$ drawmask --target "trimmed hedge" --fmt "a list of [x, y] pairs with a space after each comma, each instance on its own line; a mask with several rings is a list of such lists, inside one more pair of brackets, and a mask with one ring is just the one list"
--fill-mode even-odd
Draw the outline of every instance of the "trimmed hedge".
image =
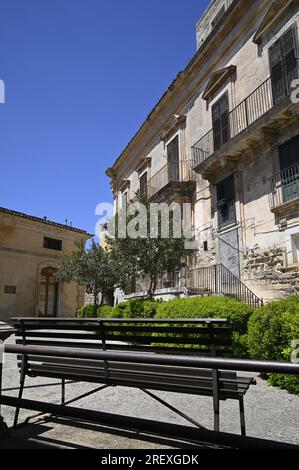
[[154, 318], [162, 302], [161, 300], [136, 299], [131, 299], [121, 303], [114, 307], [114, 311], [113, 316], [116, 318]]
[[[269, 303], [265, 306], [254, 313], [249, 320], [247, 341], [249, 353], [252, 359], [260, 359], [282, 361], [289, 362], [292, 352], [291, 344], [293, 340], [299, 339], [299, 296], [295, 296], [279, 301]], [[299, 377], [287, 375], [270, 374], [269, 381], [272, 385], [281, 387], [287, 390], [291, 393], [299, 394]]]
[[[244, 358], [272, 360], [289, 362], [292, 351], [291, 346], [292, 341], [299, 339], [299, 296], [270, 303], [258, 310], [254, 310], [246, 304], [227, 297], [209, 297], [176, 299], [166, 302], [160, 300], [132, 299], [115, 307], [101, 306], [97, 308], [97, 318], [157, 318], [162, 319], [189, 318], [227, 318], [229, 325], [232, 329], [233, 355], [238, 358]], [[283, 388], [294, 394], [299, 394], [299, 378], [294, 376], [270, 374], [269, 382], [273, 385]], [[94, 306], [87, 306], [78, 310], [77, 318], [94, 318]]]
[[164, 302], [159, 305], [157, 315], [154, 317], [163, 319], [172, 318], [228, 318], [228, 324], [232, 329], [232, 351], [234, 356], [238, 358], [248, 357], [248, 352], [246, 340], [247, 338], [247, 330], [248, 320], [254, 311], [251, 307], [244, 303], [230, 298], [217, 296], [213, 297], [191, 298], [174, 299], [168, 302]]
[[[115, 307], [104, 305], [97, 307], [97, 318], [153, 318], [157, 311], [158, 307], [162, 301], [158, 300], [136, 299], [132, 299], [130, 300], [119, 304]], [[94, 318], [94, 305], [87, 305], [77, 310], [76, 314], [77, 318]]]
[[95, 317], [94, 310], [94, 306], [92, 305], [87, 305], [77, 310], [76, 317], [79, 318], [110, 318], [112, 317], [114, 312], [114, 308], [110, 306], [106, 305], [98, 306], [97, 309], [97, 313]]

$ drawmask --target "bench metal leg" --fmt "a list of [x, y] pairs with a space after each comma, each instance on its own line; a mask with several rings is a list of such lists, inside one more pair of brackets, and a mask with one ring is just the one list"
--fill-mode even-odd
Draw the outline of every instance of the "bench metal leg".
[[[1, 402], [0, 404], [0, 439], [3, 438], [7, 437], [9, 434], [8, 428], [1, 415]], [[2, 359], [0, 356], [0, 393], [2, 396], [2, 378], [3, 368], [2, 363]]]
[[214, 431], [219, 432], [220, 430], [220, 419], [219, 406], [219, 402], [217, 407], [216, 408], [214, 404]]
[[[25, 381], [25, 374], [22, 373], [24, 372], [21, 372], [20, 387], [18, 395], [18, 399], [20, 400], [22, 398]], [[13, 427], [15, 427], [17, 426], [19, 414], [20, 408], [21, 407], [17, 406], [15, 412], [14, 420], [13, 425]]]
[[219, 371], [217, 370], [212, 370], [213, 386], [213, 401], [214, 421], [214, 431], [219, 432], [220, 430], [220, 409], [219, 388]]
[[244, 401], [243, 396], [240, 396], [239, 398], [239, 402], [240, 418], [241, 430], [241, 434], [242, 436], [246, 436], [245, 416], [244, 407]]
[[64, 405], [65, 403], [65, 379], [62, 379], [61, 384], [61, 404]]

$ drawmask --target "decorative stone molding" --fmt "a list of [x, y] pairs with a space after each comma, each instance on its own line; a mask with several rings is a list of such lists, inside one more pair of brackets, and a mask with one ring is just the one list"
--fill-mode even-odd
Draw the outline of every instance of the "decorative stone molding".
[[207, 101], [213, 96], [226, 81], [227, 79], [232, 77], [235, 76], [237, 68], [234, 64], [224, 68], [216, 71], [211, 75], [210, 79], [206, 88], [203, 94], [203, 99]]
[[141, 173], [142, 172], [146, 169], [151, 166], [151, 158], [149, 157], [145, 157], [147, 158], [143, 158], [139, 159], [135, 168], [135, 170], [137, 173]]
[[298, 5], [298, 0], [276, 0], [271, 2], [270, 6], [259, 27], [253, 39], [254, 43], [259, 45], [262, 41], [263, 37], [276, 25], [290, 8], [293, 4], [297, 3]]
[[186, 123], [186, 115], [174, 115], [172, 119], [165, 129], [164, 130], [161, 136], [161, 140], [165, 143], [170, 139], [172, 135], [176, 133], [181, 128], [185, 127]]

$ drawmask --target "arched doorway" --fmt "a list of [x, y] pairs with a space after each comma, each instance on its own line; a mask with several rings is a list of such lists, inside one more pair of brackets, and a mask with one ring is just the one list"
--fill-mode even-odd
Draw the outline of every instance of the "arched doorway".
[[41, 317], [54, 317], [57, 315], [58, 305], [58, 300], [59, 284], [56, 280], [55, 275], [57, 269], [53, 267], [46, 267], [41, 270], [41, 273], [39, 289], [38, 314]]

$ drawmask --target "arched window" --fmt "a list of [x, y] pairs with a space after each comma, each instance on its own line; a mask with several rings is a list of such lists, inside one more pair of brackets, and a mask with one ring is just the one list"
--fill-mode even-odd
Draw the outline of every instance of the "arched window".
[[39, 294], [39, 305], [38, 312], [39, 316], [44, 317], [53, 317], [57, 315], [58, 299], [58, 290], [59, 284], [55, 278], [55, 273], [57, 269], [52, 267], [48, 267], [41, 270], [41, 276]]

